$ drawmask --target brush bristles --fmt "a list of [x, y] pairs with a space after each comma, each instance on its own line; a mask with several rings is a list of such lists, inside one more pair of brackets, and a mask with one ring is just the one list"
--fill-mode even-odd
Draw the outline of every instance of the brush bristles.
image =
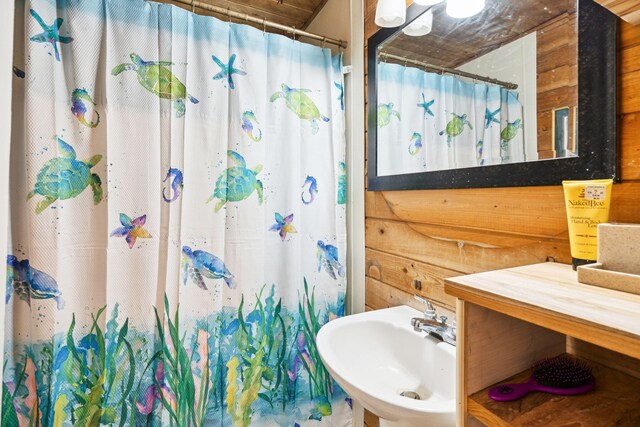
[[584, 386], [590, 383], [593, 379], [592, 369], [586, 362], [566, 354], [539, 361], [533, 368], [533, 376], [537, 383], [548, 387], [568, 389]]

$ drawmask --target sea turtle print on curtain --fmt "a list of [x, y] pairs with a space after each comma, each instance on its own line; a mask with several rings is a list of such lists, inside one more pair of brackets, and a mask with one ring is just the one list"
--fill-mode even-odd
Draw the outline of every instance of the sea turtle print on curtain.
[[315, 335], [323, 324], [344, 314], [346, 286], [346, 176], [343, 104], [336, 88], [343, 86], [341, 58], [323, 49], [248, 27], [194, 14], [175, 7], [138, 0], [17, 0], [14, 89], [11, 172], [11, 237], [7, 267], [2, 426], [100, 426], [351, 426], [351, 401], [329, 376], [315, 346]]
[[523, 109], [518, 92], [495, 85], [465, 80], [457, 76], [439, 74], [397, 64], [383, 62], [377, 65], [378, 75], [377, 140], [378, 162], [377, 169], [380, 176], [435, 171], [525, 161]]

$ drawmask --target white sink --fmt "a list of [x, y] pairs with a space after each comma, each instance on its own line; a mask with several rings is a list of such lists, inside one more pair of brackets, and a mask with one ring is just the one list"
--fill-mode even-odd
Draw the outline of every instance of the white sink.
[[[344, 390], [367, 409], [381, 418], [381, 426], [442, 427], [455, 426], [456, 394], [456, 350], [454, 346], [440, 341], [422, 332], [415, 332], [410, 324], [411, 317], [422, 317], [422, 313], [408, 306], [400, 306], [392, 308], [353, 315], [331, 321], [322, 327], [317, 336], [317, 346], [322, 360], [333, 377]], [[401, 392], [415, 392], [420, 396], [420, 400], [402, 396]]]

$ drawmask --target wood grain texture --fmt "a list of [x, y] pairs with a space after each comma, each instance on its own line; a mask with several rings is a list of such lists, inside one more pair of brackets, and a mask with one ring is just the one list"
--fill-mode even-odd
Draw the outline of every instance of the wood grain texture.
[[467, 336], [466, 331], [468, 330], [467, 317], [467, 306], [470, 304], [458, 299], [456, 301], [456, 370], [457, 374], [456, 379], [456, 426], [465, 426], [468, 417], [467, 398], [465, 383], [468, 373], [465, 366], [465, 354], [467, 343]]
[[556, 157], [555, 137], [553, 133], [553, 110], [563, 106], [569, 108], [568, 149], [573, 150], [575, 146], [574, 141], [575, 118], [573, 113], [578, 101], [578, 77], [577, 24], [576, 13], [566, 13], [552, 21], [536, 29], [537, 99], [538, 152], [541, 159]]
[[367, 276], [371, 278], [410, 294], [417, 294], [423, 297], [439, 303], [454, 311], [456, 299], [444, 292], [444, 279], [448, 277], [459, 276], [459, 272], [393, 255], [367, 248], [365, 255]]
[[[591, 426], [606, 427], [621, 426], [636, 427], [640, 418], [640, 380], [594, 362], [588, 362], [592, 367], [597, 383], [596, 389], [586, 394], [577, 396], [559, 396], [542, 393], [532, 393], [515, 402], [495, 402], [486, 395], [490, 386], [470, 396], [467, 402], [469, 412], [488, 426], [497, 427], [507, 426], [530, 427], [536, 426], [557, 427], [587, 427]], [[499, 383], [517, 383], [526, 382], [531, 375], [531, 370], [526, 370], [510, 378], [506, 378]]]
[[582, 284], [577, 281], [577, 274], [569, 266], [556, 263], [545, 263], [497, 271], [493, 271], [448, 279], [444, 282], [446, 292], [461, 299], [551, 330], [574, 337], [635, 358], [640, 359], [640, 296]]
[[640, 113], [630, 113], [622, 116], [621, 120], [622, 134], [622, 140], [626, 142], [621, 146], [621, 174], [624, 179], [629, 180], [640, 180]]
[[640, 360], [615, 352], [572, 337], [567, 337], [567, 353], [573, 354], [582, 358], [593, 361], [600, 362], [608, 367], [625, 373], [636, 378], [640, 379]]
[[[282, 2], [275, 0], [253, 0], [249, 1], [241, 0], [199, 0], [209, 4], [236, 12], [246, 14], [255, 17], [302, 29], [306, 27], [324, 4], [327, 0], [286, 0]], [[218, 14], [207, 11], [196, 9], [197, 13], [203, 15], [213, 16], [223, 20], [228, 20], [228, 17], [223, 14]], [[184, 9], [191, 10], [190, 6], [172, 3]], [[166, 3], [171, 3], [170, 0], [159, 0], [159, 2]], [[255, 27], [260, 27], [260, 25], [248, 23]]]
[[[445, 11], [446, 3], [439, 3], [433, 7], [433, 22], [437, 23], [428, 35], [421, 37], [410, 36], [400, 33], [392, 42], [385, 45], [384, 51], [389, 54], [416, 59], [431, 64], [451, 68], [457, 67], [509, 43], [522, 36], [532, 32], [549, 22], [555, 21], [560, 15], [575, 14], [576, 4], [575, 0], [521, 0], [517, 1], [498, 1], [488, 2], [480, 13], [466, 20], [462, 20], [450, 17]], [[482, 33], [483, 37], [474, 37], [478, 33]]]
[[[366, 278], [366, 286], [365, 297], [370, 304], [372, 308], [377, 310], [402, 305], [406, 305], [421, 311], [424, 309], [423, 304], [415, 300], [413, 293], [407, 293], [390, 286], [371, 278]], [[455, 318], [455, 313], [451, 307], [445, 306], [433, 300], [433, 305], [437, 312], [437, 316], [446, 316], [450, 319]]]
[[379, 427], [379, 420], [377, 416], [366, 410], [365, 409], [364, 423], [366, 427]]
[[[548, 257], [557, 257], [557, 261], [568, 263], [570, 260], [565, 207], [562, 186], [546, 187], [496, 188], [459, 190], [440, 190], [377, 192], [367, 192], [365, 212], [367, 223], [366, 246], [369, 254], [374, 254], [379, 263], [373, 270], [367, 270], [379, 290], [383, 285], [402, 290], [413, 273], [422, 274], [420, 269], [410, 270], [404, 276], [397, 271], [398, 266], [418, 262], [424, 265], [465, 273], [492, 270], [498, 265], [513, 266], [543, 262]], [[611, 221], [636, 223], [640, 222], [640, 119], [640, 27], [621, 21], [618, 48], [620, 56], [619, 78], [620, 158], [622, 183], [614, 186], [611, 213]], [[519, 246], [485, 249], [482, 244], [494, 241], [493, 232], [526, 237], [531, 244]], [[480, 231], [474, 245], [466, 243], [460, 251], [448, 227]], [[365, 0], [365, 39], [377, 32], [374, 20], [376, 0]], [[565, 88], [554, 97], [548, 97], [540, 107], [549, 109], [559, 105], [573, 89]], [[375, 298], [377, 304], [389, 305], [398, 303], [397, 298], [384, 304], [381, 300], [383, 293], [367, 294], [366, 303], [370, 309], [377, 309], [368, 298]], [[431, 225], [428, 235], [422, 234], [416, 226], [422, 224]], [[378, 226], [384, 226], [385, 234], [379, 232]]]
[[467, 396], [529, 367], [538, 360], [564, 353], [566, 345], [566, 337], [562, 334], [498, 312], [488, 309], [465, 300], [465, 321], [457, 333], [464, 335], [464, 344], [459, 347], [463, 353], [462, 362], [464, 366], [465, 377], [463, 393]]
[[[550, 256], [561, 262], [569, 263], [569, 248], [563, 192], [561, 186], [484, 189], [366, 192], [367, 244], [368, 249], [395, 256], [394, 263], [398, 262], [397, 257], [406, 259], [406, 263], [416, 261], [463, 273], [475, 272], [545, 261]], [[623, 183], [614, 186], [610, 220], [620, 222], [640, 222], [640, 141], [640, 78], [640, 29], [622, 22], [620, 51], [622, 56], [621, 95], [638, 105], [638, 111], [621, 115], [621, 168]], [[624, 76], [635, 75], [638, 81], [637, 88], [624, 84]], [[464, 245], [459, 251], [458, 242]], [[439, 226], [425, 228], [421, 225]], [[522, 239], [510, 238], [523, 235]]]
[[566, 241], [552, 238], [542, 239], [522, 235], [500, 234], [493, 232], [480, 230], [478, 231], [393, 221], [387, 221], [367, 218], [365, 222], [365, 237], [369, 248], [448, 269], [462, 272], [467, 274], [542, 262], [551, 257], [562, 262], [570, 263], [570, 255]]
[[640, 25], [640, 3], [636, 0], [597, 0], [595, 1], [610, 10], [629, 23], [636, 25]]
[[640, 26], [628, 25], [620, 25], [620, 37], [619, 46], [627, 48], [640, 44]]

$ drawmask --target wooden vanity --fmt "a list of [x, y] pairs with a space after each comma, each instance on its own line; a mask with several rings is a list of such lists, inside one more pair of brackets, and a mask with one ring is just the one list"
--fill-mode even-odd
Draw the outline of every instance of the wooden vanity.
[[[446, 279], [445, 291], [457, 298], [458, 426], [573, 426], [577, 427], [640, 426], [640, 296], [577, 283], [577, 275], [568, 264], [544, 263]], [[587, 360], [592, 367], [597, 384], [595, 391], [579, 396], [559, 396], [542, 393], [531, 393], [521, 400], [512, 402], [495, 402], [488, 398], [487, 391], [496, 384], [507, 382], [526, 382], [530, 375], [529, 367], [537, 361], [563, 353], [570, 353]]]

